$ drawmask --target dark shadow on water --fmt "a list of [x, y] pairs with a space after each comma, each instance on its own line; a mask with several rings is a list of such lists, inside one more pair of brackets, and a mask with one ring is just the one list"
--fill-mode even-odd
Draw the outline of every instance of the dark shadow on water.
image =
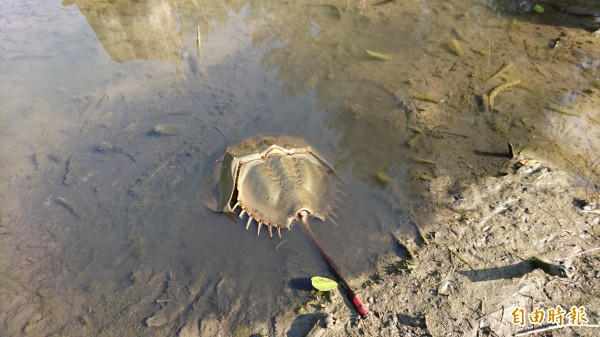
[[312, 286], [310, 278], [296, 278], [292, 279], [288, 282], [290, 287], [297, 290], [302, 291], [310, 291], [312, 290]]

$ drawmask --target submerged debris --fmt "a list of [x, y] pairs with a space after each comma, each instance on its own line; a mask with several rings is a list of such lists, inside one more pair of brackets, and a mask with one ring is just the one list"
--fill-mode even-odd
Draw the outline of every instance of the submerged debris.
[[131, 242], [132, 253], [135, 258], [137, 259], [141, 259], [145, 257], [146, 253], [145, 243], [145, 239], [142, 237], [135, 237]]
[[154, 315], [149, 317], [145, 319], [144, 323], [145, 323], [147, 327], [159, 327], [169, 322], [166, 316], [161, 312], [159, 312]]
[[342, 20], [342, 12], [341, 8], [336, 5], [328, 4], [322, 4], [318, 6], [324, 7], [330, 10], [332, 16], [339, 20]]
[[182, 133], [183, 127], [181, 124], [167, 123], [163, 123], [165, 124], [158, 124], [153, 128], [151, 133], [154, 135], [159, 136], [173, 136], [178, 135]]
[[202, 46], [203, 45], [201, 35], [200, 28], [201, 27], [197, 26], [197, 46], [199, 50]]
[[24, 287], [19, 280], [1, 270], [0, 271], [0, 288], [4, 291], [13, 291], [16, 293], [24, 291]]
[[131, 155], [125, 152], [123, 148], [110, 143], [105, 141], [103, 141], [95, 147], [95, 151], [99, 153], [108, 154], [108, 153], [119, 154], [123, 155], [129, 158], [134, 162], [137, 161], [134, 159], [136, 158]]
[[436, 162], [435, 162], [431, 160], [419, 157], [414, 157], [413, 160], [418, 163], [426, 164], [435, 166], [437, 165]]
[[390, 55], [372, 51], [370, 50], [366, 50], [367, 55], [375, 59], [376, 59], [384, 61], [391, 60], [392, 58]]
[[59, 197], [55, 199], [55, 202], [60, 205], [67, 209], [67, 210], [79, 220], [81, 220], [81, 212], [78, 206], [77, 206], [70, 200], [63, 197]]
[[486, 111], [490, 110], [489, 97], [485, 92], [481, 97], [481, 102], [484, 109]]
[[451, 48], [457, 56], [462, 57], [463, 57], [464, 53], [462, 48], [460, 44], [457, 39], [452, 39], [451, 42]]
[[415, 133], [410, 139], [405, 142], [405, 145], [410, 148], [416, 146], [417, 142], [423, 138], [423, 137], [422, 133], [418, 132], [415, 132]]
[[573, 116], [578, 116], [581, 114], [576, 111], [558, 106], [556, 105], [550, 105], [545, 108], [562, 114]]
[[117, 152], [121, 150], [121, 149], [114, 145], [110, 143], [102, 141], [96, 148], [95, 147], [96, 152], [102, 153]]
[[429, 182], [433, 181], [434, 178], [429, 174], [426, 172], [421, 172], [418, 177], [420, 180]]
[[384, 172], [380, 172], [374, 175], [375, 179], [379, 184], [380, 184], [386, 187], [390, 185], [392, 180], [391, 177]]
[[72, 156], [68, 158], [66, 165], [66, 173], [64, 177], [63, 184], [67, 186], [72, 186], [75, 180], [78, 173], [78, 163], [77, 159]]
[[52, 161], [56, 163], [60, 163], [64, 161], [64, 156], [62, 153], [58, 152], [52, 152], [47, 155], [47, 158]]
[[495, 73], [487, 79], [487, 83], [488, 82], [504, 73], [510, 68], [512, 67], [512, 63], [510, 62], [507, 63]]
[[489, 95], [489, 101], [488, 99], [489, 104], [489, 108], [492, 109], [494, 108], [494, 100], [497, 95], [501, 92], [505, 90], [510, 87], [517, 85], [521, 83], [521, 82], [520, 78], [516, 80], [504, 83], [498, 86], [491, 91]]
[[429, 95], [420, 93], [417, 93], [412, 96], [416, 99], [423, 101], [437, 104], [442, 102], [445, 100], [440, 100], [433, 97]]

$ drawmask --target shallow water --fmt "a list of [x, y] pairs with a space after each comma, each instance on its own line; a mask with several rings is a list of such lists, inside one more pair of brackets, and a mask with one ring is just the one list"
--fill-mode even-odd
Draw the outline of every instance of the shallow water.
[[[497, 167], [506, 160], [507, 142], [530, 149], [581, 174], [582, 183], [592, 183], [598, 174], [599, 116], [596, 106], [599, 83], [598, 37], [590, 34], [589, 44], [581, 46], [571, 41], [572, 32], [595, 25], [591, 20], [548, 11], [546, 16], [498, 11], [497, 3], [461, 1], [378, 2], [344, 1], [331, 5], [307, 2], [288, 4], [239, 1], [216, 2], [155, 0], [146, 2], [30, 1], [17, 5], [4, 3], [1, 10], [1, 136], [0, 168], [4, 183], [1, 225], [5, 230], [2, 278], [14, 279], [28, 290], [17, 296], [7, 291], [4, 312], [22, 307], [3, 321], [4, 328], [19, 335], [27, 327], [70, 335], [82, 328], [88, 335], [175, 332], [189, 320], [213, 316], [233, 321], [265, 321], [264, 317], [291, 310], [310, 297], [306, 280], [313, 275], [330, 275], [299, 226], [283, 232], [283, 241], [244, 230], [245, 221], [213, 212], [204, 206], [213, 183], [210, 175], [229, 142], [257, 134], [290, 134], [303, 137], [319, 151], [348, 183], [336, 225], [314, 221], [314, 231], [348, 276], [371, 272], [377, 256], [395, 249], [392, 232], [427, 227], [419, 220], [436, 208], [426, 201], [428, 182], [440, 175], [464, 180], [474, 175], [497, 174]], [[518, 79], [525, 83], [499, 93], [493, 110], [484, 107], [480, 97], [501, 84]], [[148, 331], [143, 322], [158, 312], [165, 312], [169, 322]], [[152, 129], [160, 123], [174, 126], [170, 135], [158, 135]], [[549, 105], [578, 111], [576, 118], [548, 110]], [[385, 187], [374, 177], [382, 172], [392, 181]], [[364, 50], [385, 54], [389, 61], [370, 57]], [[548, 40], [561, 38], [561, 48], [549, 48]], [[52, 310], [40, 310], [37, 303], [53, 302]]]

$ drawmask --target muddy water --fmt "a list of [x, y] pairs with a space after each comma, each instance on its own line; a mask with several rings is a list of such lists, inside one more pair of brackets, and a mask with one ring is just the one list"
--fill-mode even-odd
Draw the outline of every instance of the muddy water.
[[[528, 148], [579, 173], [581, 181], [593, 187], [598, 175], [598, 68], [598, 36], [585, 32], [597, 24], [587, 17], [572, 17], [549, 9], [544, 15], [504, 4], [466, 1], [372, 2], [272, 4], [255, 1], [152, 1], [142, 3], [89, 1], [33, 1], [2, 5], [0, 167], [2, 178], [2, 262], [0, 272], [2, 327], [12, 335], [27, 333], [77, 335], [172, 334], [190, 322], [214, 316], [235, 326], [247, 321], [270, 325], [268, 317], [290, 310], [310, 298], [305, 279], [329, 273], [299, 227], [283, 233], [283, 240], [272, 239], [244, 230], [245, 222], [216, 213], [205, 207], [212, 185], [211, 173], [228, 143], [255, 134], [290, 134], [304, 137], [335, 167], [348, 184], [336, 223], [313, 223], [317, 235], [348, 276], [369, 272], [376, 257], [395, 249], [390, 233], [399, 229], [413, 231], [436, 206], [425, 202], [429, 180], [444, 174], [462, 180], [474, 175], [502, 174], [495, 169], [505, 160], [509, 140], [517, 149]], [[519, 80], [523, 83], [498, 92], [492, 105], [481, 98], [501, 85]], [[370, 57], [364, 50], [380, 53]]]

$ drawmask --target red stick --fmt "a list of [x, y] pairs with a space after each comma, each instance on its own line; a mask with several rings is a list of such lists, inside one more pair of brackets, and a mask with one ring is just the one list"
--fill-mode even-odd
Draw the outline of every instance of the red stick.
[[368, 310], [361, 299], [353, 290], [349, 285], [346, 280], [341, 271], [337, 265], [329, 256], [324, 250], [321, 245], [319, 241], [313, 232], [308, 222], [308, 214], [304, 211], [300, 213], [300, 215], [302, 224], [305, 231], [311, 239], [313, 243], [326, 261], [338, 280], [341, 284], [345, 291], [348, 298], [354, 305], [356, 309], [362, 318], [366, 318], [368, 315]]

